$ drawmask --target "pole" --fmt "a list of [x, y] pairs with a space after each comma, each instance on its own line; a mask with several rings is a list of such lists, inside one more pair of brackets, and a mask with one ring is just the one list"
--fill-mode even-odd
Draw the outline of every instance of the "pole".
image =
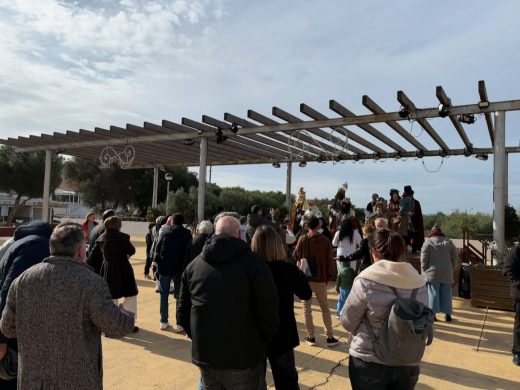
[[506, 166], [505, 137], [505, 111], [499, 111], [495, 113], [495, 140], [493, 150], [494, 161], [493, 182], [493, 198], [494, 202], [493, 221], [493, 237], [495, 244], [495, 253], [493, 259], [493, 265], [497, 265], [502, 262], [505, 248], [505, 188]]
[[288, 160], [287, 164], [286, 183], [286, 206], [288, 210], [289, 216], [291, 212], [291, 192], [292, 172], [292, 162]]
[[42, 220], [49, 223], [50, 209], [50, 186], [51, 172], [52, 154], [52, 150], [45, 150], [45, 167], [44, 178], [43, 199]]
[[157, 207], [158, 199], [158, 189], [159, 173], [159, 169], [158, 167], [154, 167], [153, 182], [153, 188], [152, 203], [152, 207], [155, 208]]
[[199, 176], [198, 197], [197, 218], [199, 222], [204, 220], [205, 197], [206, 193], [206, 179], [207, 157], [207, 137], [202, 137], [200, 144], [200, 153]]

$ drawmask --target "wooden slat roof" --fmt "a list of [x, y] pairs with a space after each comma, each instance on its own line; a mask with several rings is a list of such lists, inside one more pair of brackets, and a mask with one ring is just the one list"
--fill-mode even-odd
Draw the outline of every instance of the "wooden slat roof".
[[[302, 102], [299, 109], [301, 117], [274, 106], [270, 116], [248, 109], [247, 119], [226, 112], [221, 120], [204, 114], [200, 121], [182, 117], [179, 123], [164, 119], [160, 124], [144, 122], [142, 126], [129, 124], [124, 127], [112, 126], [102, 129], [57, 132], [35, 136], [0, 139], [0, 143], [14, 146], [18, 152], [44, 150], [53, 150], [59, 153], [98, 160], [101, 152], [107, 145], [121, 152], [127, 144], [135, 148], [135, 158], [131, 167], [184, 166], [199, 166], [199, 145], [201, 137], [208, 137], [207, 165], [227, 165], [268, 163], [294, 161], [341, 161], [371, 159], [464, 155], [493, 153], [494, 132], [492, 116], [493, 111], [520, 110], [520, 100], [489, 102], [484, 81], [479, 81], [475, 104], [454, 105], [442, 87], [438, 86], [434, 92], [440, 103], [451, 105], [450, 115], [443, 120], [441, 130], [435, 130], [432, 119], [440, 117], [437, 107], [420, 108], [402, 91], [397, 91], [397, 101], [411, 113], [403, 119], [398, 112], [387, 112], [368, 96], [363, 96], [362, 103], [372, 114], [357, 115], [335, 100], [329, 100], [330, 113], [323, 113]], [[460, 114], [483, 114], [488, 136], [477, 138], [481, 145], [474, 145], [465, 128], [476, 124], [463, 124], [457, 119]], [[410, 122], [417, 122], [415, 126], [424, 130], [420, 140], [409, 131]], [[222, 143], [218, 143], [216, 135], [219, 131], [228, 138]], [[520, 152], [518, 144], [506, 147], [507, 152]]]

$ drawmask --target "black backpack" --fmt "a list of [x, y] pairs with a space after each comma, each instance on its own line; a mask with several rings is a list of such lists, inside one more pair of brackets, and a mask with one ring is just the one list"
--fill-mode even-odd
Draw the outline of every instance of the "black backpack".
[[433, 340], [433, 329], [434, 315], [433, 311], [422, 303], [416, 300], [417, 289], [413, 290], [410, 298], [402, 298], [394, 287], [390, 287], [397, 297], [392, 304], [382, 325], [379, 336], [376, 336], [370, 323], [367, 317], [364, 318], [364, 322], [370, 335], [373, 339], [375, 355], [383, 364], [393, 366], [403, 366], [418, 363], [422, 358], [426, 346], [431, 344]]

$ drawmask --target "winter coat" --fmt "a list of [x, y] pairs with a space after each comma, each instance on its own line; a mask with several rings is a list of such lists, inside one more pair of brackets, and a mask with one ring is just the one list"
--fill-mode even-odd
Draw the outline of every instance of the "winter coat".
[[[13, 237], [14, 241], [7, 250], [4, 255], [0, 260], [0, 315], [5, 306], [8, 292], [11, 285], [16, 278], [26, 270], [36, 264], [41, 263], [42, 260], [49, 256], [49, 239], [52, 233], [52, 227], [48, 223], [41, 221], [34, 221], [27, 224], [21, 225], [16, 229]], [[7, 339], [0, 331], [0, 343], [6, 343]], [[11, 342], [10, 345], [15, 345], [15, 342]]]
[[104, 278], [108, 285], [113, 299], [118, 299], [124, 297], [131, 297], [137, 295], [138, 291], [132, 266], [129, 261], [129, 257], [135, 254], [135, 248], [130, 241], [130, 236], [115, 229], [107, 229], [96, 241], [100, 248], [103, 256], [103, 261], [100, 270], [100, 275]]
[[178, 225], [165, 226], [160, 234], [155, 251], [155, 256], [154, 260], [157, 264], [158, 268], [158, 273], [161, 275], [182, 275], [183, 267], [187, 246], [191, 243], [192, 237], [191, 232], [182, 226]]
[[266, 263], [250, 250], [247, 244], [240, 239], [223, 235], [215, 235], [207, 241], [201, 254], [189, 264], [182, 276], [180, 296], [177, 305], [177, 321], [186, 331], [192, 342], [192, 360], [195, 365], [224, 369], [244, 369], [253, 367], [264, 361], [266, 344], [274, 337], [278, 329], [279, 318], [278, 311], [278, 293], [270, 271]]
[[73, 258], [52, 256], [24, 272], [12, 285], [0, 323], [0, 328], [8, 337], [17, 338], [19, 348], [18, 389], [62, 389], [89, 390], [102, 388], [102, 374], [101, 331], [108, 337], [121, 337], [132, 331], [134, 324], [134, 317], [121, 311], [113, 303], [109, 290], [102, 278], [94, 273], [85, 263], [76, 262]]
[[326, 283], [329, 281], [336, 281], [337, 266], [333, 258], [333, 250], [330, 242], [326, 237], [319, 233], [315, 232], [310, 232], [299, 238], [298, 242], [294, 250], [293, 255], [294, 259], [297, 260], [304, 258], [310, 259], [315, 261], [318, 274], [310, 279], [311, 281], [321, 283]]
[[201, 253], [204, 246], [206, 242], [211, 235], [207, 234], [199, 234], [193, 238], [193, 240], [189, 244], [186, 249], [186, 253], [183, 266], [183, 271], [186, 267], [192, 261]]
[[301, 300], [308, 300], [312, 298], [312, 294], [307, 277], [293, 264], [282, 261], [272, 261], [267, 263], [271, 271], [274, 282], [277, 288], [279, 301], [279, 308], [278, 312], [280, 320], [278, 330], [276, 334], [267, 347], [267, 354], [277, 356], [286, 353], [299, 345], [299, 339], [296, 322], [294, 314], [294, 294]]
[[[395, 288], [402, 297], [409, 297], [414, 289], [418, 289], [416, 299], [427, 306], [428, 298], [424, 279], [411, 264], [404, 262], [394, 262], [381, 259], [359, 274], [355, 281], [341, 313], [341, 322], [344, 328], [353, 333], [352, 340], [349, 351], [349, 355], [368, 362], [383, 364], [375, 355], [373, 347], [373, 340], [363, 320], [366, 316], [377, 336], [394, 300], [397, 298], [391, 288]], [[419, 361], [413, 365], [419, 365]]]
[[361, 259], [361, 263], [358, 271], [362, 271], [372, 265], [372, 261], [368, 241], [368, 239], [364, 238], [360, 241], [360, 245], [358, 249], [345, 258], [345, 262], [348, 262]]
[[506, 277], [510, 283], [510, 291], [511, 297], [515, 300], [520, 301], [520, 246], [516, 246], [510, 253], [504, 264], [503, 268], [503, 272]]
[[433, 283], [442, 283], [449, 284], [453, 283], [453, 272], [457, 265], [458, 257], [458, 253], [457, 249], [451, 240], [443, 236], [435, 236], [433, 237], [426, 238], [421, 250], [421, 267], [422, 273], [428, 282]]
[[[90, 242], [90, 237], [89, 224], [88, 220], [82, 223], [82, 228], [87, 242]], [[99, 223], [97, 221], [93, 221], [93, 226], [91, 231], [94, 231], [95, 227], [98, 226]]]
[[89, 248], [87, 252], [87, 257], [88, 255], [89, 257], [96, 247], [96, 242], [99, 237], [103, 234], [105, 230], [103, 222], [94, 227], [90, 233], [89, 240], [88, 245], [89, 243]]

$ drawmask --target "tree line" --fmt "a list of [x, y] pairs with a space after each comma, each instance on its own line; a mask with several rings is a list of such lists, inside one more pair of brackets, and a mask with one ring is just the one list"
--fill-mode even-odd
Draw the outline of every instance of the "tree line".
[[[159, 203], [157, 208], [152, 208], [153, 169], [140, 169], [128, 170], [115, 166], [108, 168], [100, 168], [97, 161], [79, 158], [65, 158], [61, 156], [53, 156], [51, 178], [51, 191], [55, 190], [64, 179], [75, 183], [85, 204], [98, 212], [108, 208], [120, 209], [129, 215], [145, 217], [152, 222], [159, 215], [164, 215], [177, 211], [183, 211], [189, 224], [194, 222], [196, 218], [198, 191], [198, 176], [184, 167], [168, 168], [165, 170], [173, 174], [169, 196], [167, 196], [167, 183], [163, 172], [159, 175], [158, 196]], [[0, 191], [16, 193], [15, 201], [6, 223], [10, 226], [19, 208], [30, 198], [41, 198], [42, 194], [45, 162], [45, 152], [16, 153], [13, 147], [3, 145], [0, 149]], [[285, 194], [280, 191], [267, 191], [249, 190], [239, 187], [221, 187], [213, 183], [206, 183], [205, 215], [208, 219], [221, 209], [236, 212], [241, 215], [248, 215], [253, 204], [260, 204], [266, 212], [270, 207], [276, 209], [281, 220], [289, 213], [285, 203]], [[484, 213], [469, 213], [465, 211], [456, 210], [448, 214], [440, 212], [424, 215], [424, 226], [428, 232], [435, 222], [441, 224], [443, 230], [450, 238], [461, 238], [463, 226], [490, 240], [493, 230], [492, 215]], [[506, 206], [506, 240], [509, 245], [520, 240], [520, 219], [514, 207]], [[317, 207], [327, 216], [327, 209], [330, 199], [313, 199]], [[363, 220], [363, 208], [356, 208], [356, 214]]]

